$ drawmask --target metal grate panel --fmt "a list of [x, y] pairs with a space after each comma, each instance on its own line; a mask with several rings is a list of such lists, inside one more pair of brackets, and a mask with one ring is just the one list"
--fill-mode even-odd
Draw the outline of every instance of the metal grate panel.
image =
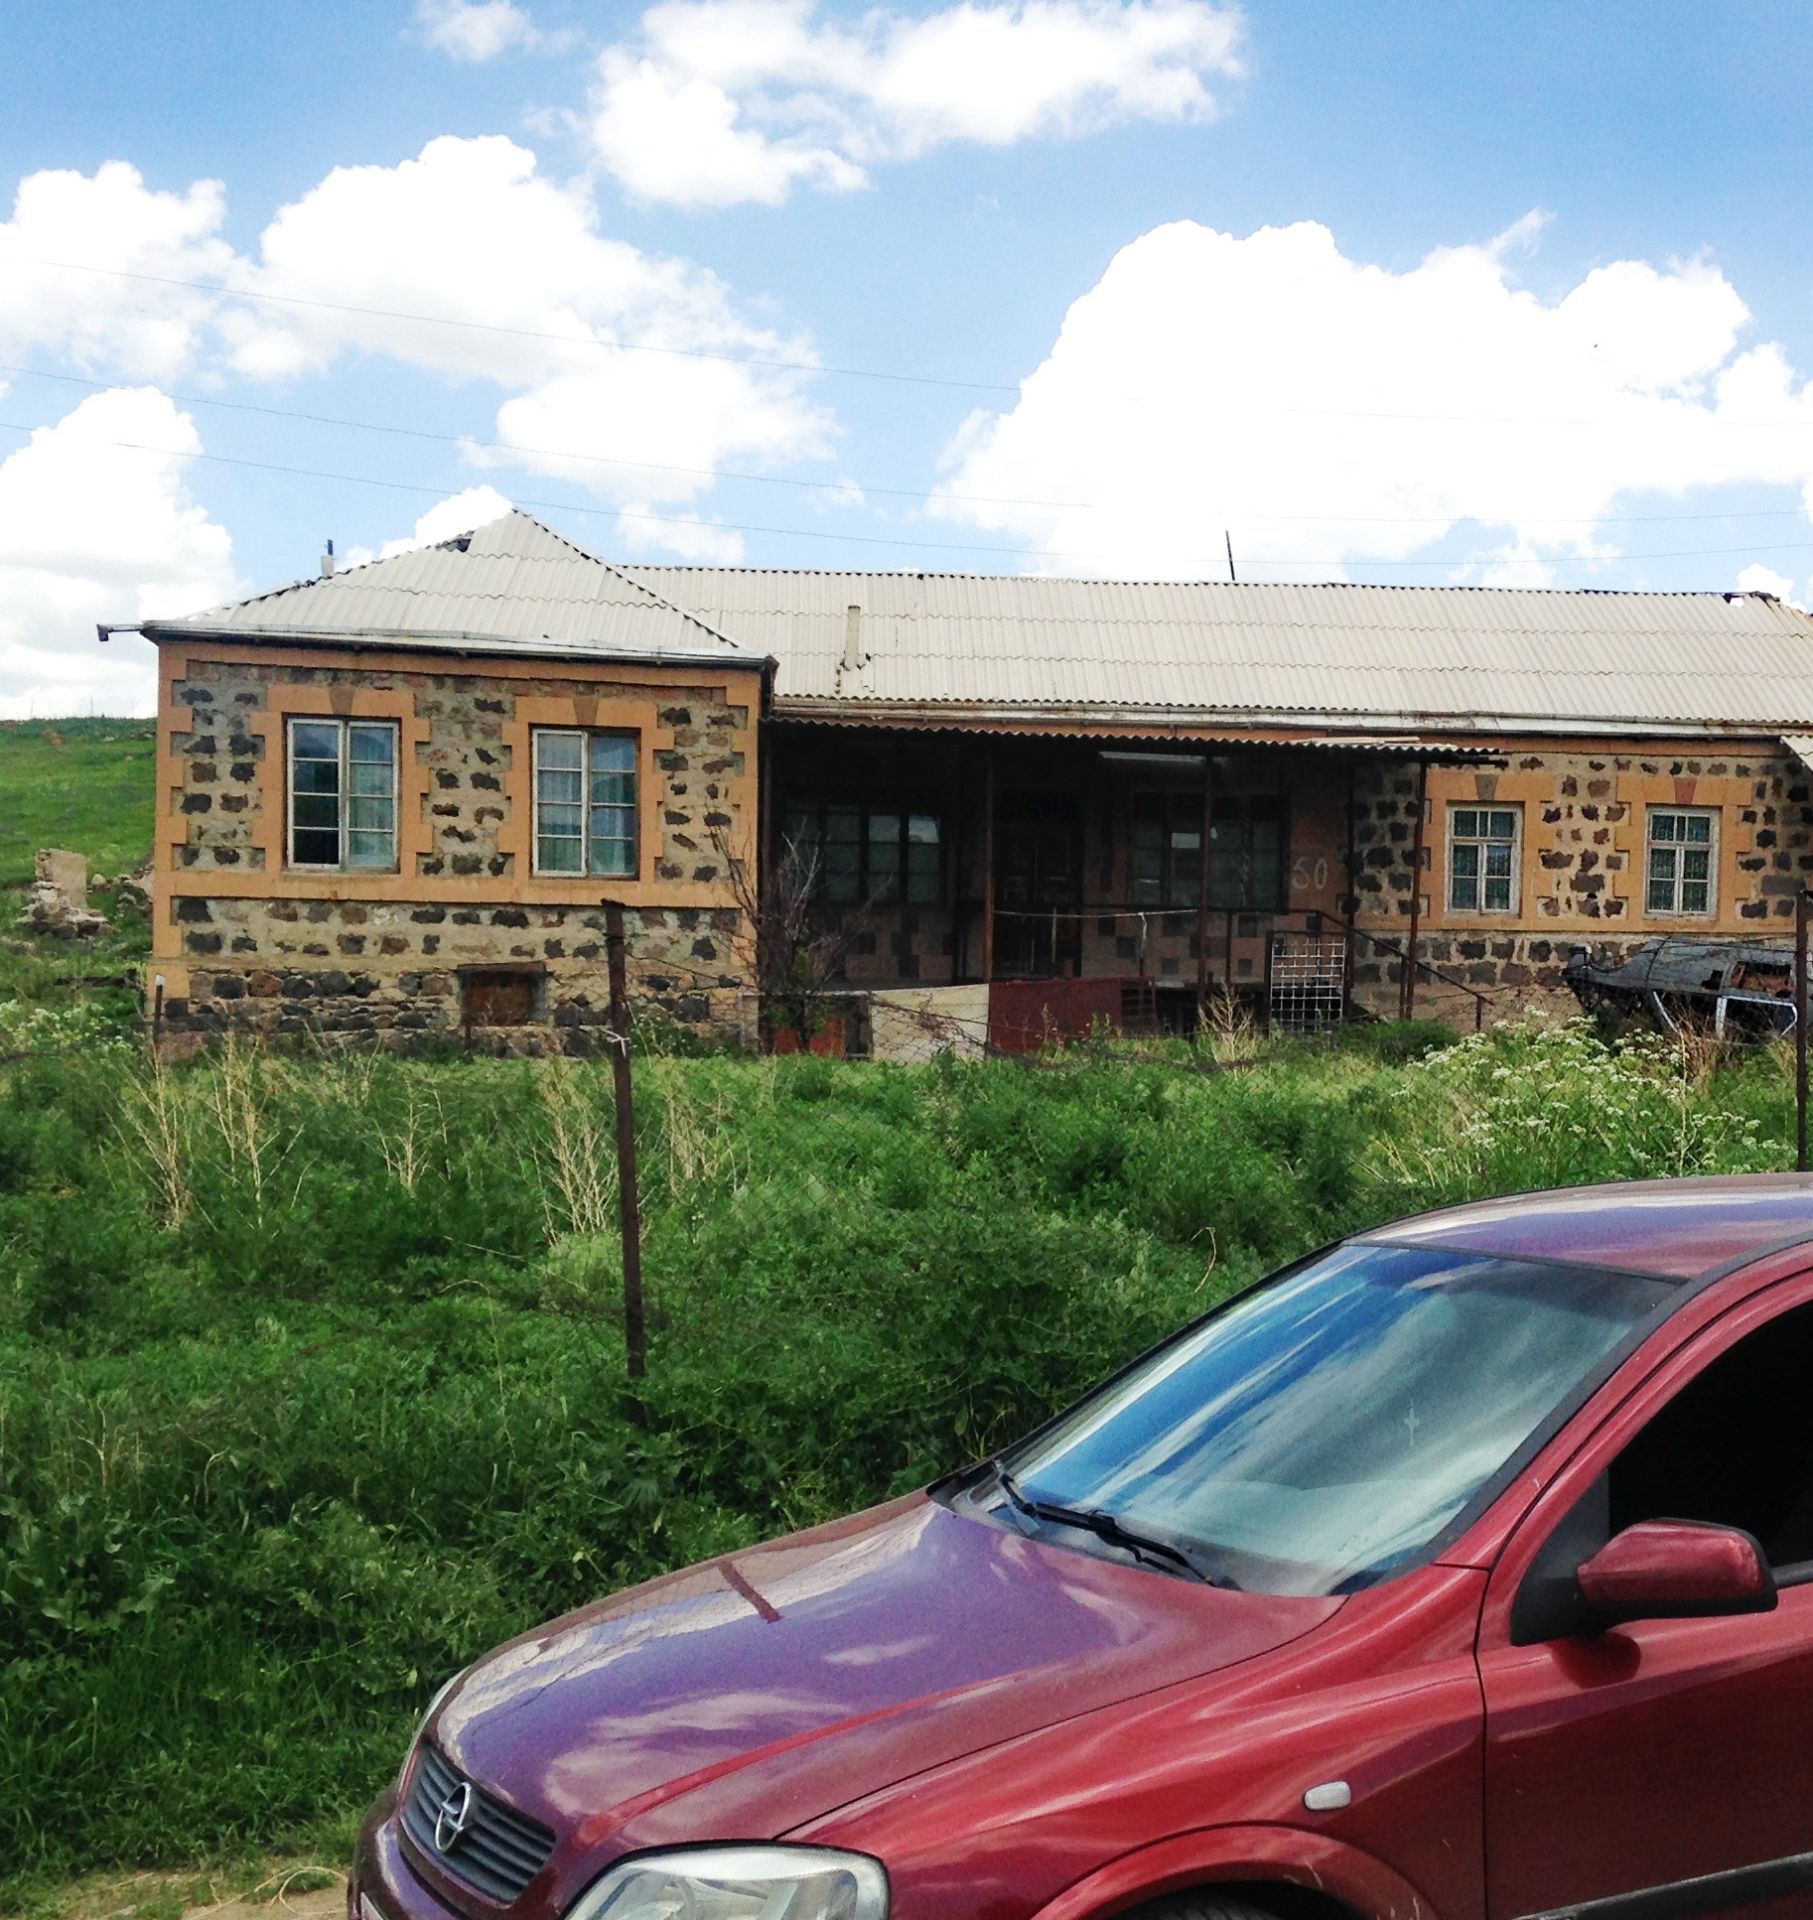
[[[410, 1839], [426, 1857], [494, 1902], [508, 1905], [520, 1897], [548, 1859], [555, 1843], [555, 1833], [495, 1797], [455, 1768], [437, 1748], [425, 1741], [422, 1745], [403, 1812], [403, 1825]], [[444, 1847], [438, 1839], [457, 1826]]]

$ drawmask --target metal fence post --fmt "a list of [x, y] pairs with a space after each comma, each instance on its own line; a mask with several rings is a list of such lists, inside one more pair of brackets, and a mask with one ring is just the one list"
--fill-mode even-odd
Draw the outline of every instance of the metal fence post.
[[[604, 901], [610, 1002], [609, 1015], [615, 1107], [623, 1276], [623, 1299], [628, 1378], [635, 1384], [646, 1377], [646, 1332], [640, 1250], [640, 1223], [630, 1044], [630, 1017], [627, 997], [623, 908], [618, 902]], [[637, 1425], [646, 1423], [646, 1411], [632, 1383], [629, 1407]]]
[[1808, 962], [1809, 946], [1809, 908], [1813, 898], [1803, 887], [1796, 895], [1794, 996], [1795, 1002], [1796, 1096], [1797, 1110], [1797, 1170], [1805, 1172], [1809, 1167], [1808, 1112], [1809, 1056], [1808, 1016], [1809, 1002]]

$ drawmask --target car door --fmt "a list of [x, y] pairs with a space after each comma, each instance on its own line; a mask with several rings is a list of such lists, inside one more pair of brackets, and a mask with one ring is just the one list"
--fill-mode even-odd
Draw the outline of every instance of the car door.
[[[1485, 1810], [1489, 1920], [1519, 1920], [1601, 1902], [1605, 1920], [1712, 1912], [1813, 1915], [1813, 1281], [1806, 1275], [1771, 1287], [1713, 1320], [1608, 1416], [1537, 1502], [1498, 1560], [1482, 1615], [1480, 1662], [1486, 1713]], [[1741, 1525], [1758, 1538], [1775, 1572], [1780, 1599], [1769, 1613], [1637, 1622], [1598, 1632], [1584, 1630], [1572, 1570], [1623, 1526], [1661, 1517]]]

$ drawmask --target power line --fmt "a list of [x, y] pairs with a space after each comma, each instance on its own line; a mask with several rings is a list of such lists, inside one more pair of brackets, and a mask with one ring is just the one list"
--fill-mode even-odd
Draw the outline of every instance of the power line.
[[[868, 496], [973, 505], [1029, 507], [1042, 510], [1096, 513], [1112, 510], [1099, 503], [953, 493], [938, 489], [905, 489], [850, 480], [833, 482], [720, 468], [703, 468], [476, 439], [472, 436], [208, 396], [177, 393], [161, 387], [157, 390], [178, 406], [210, 408], [530, 458], [558, 459], [645, 472], [788, 487], [845, 496], [852, 487]], [[1459, 510], [1444, 514], [1358, 515], [1336, 510], [1290, 513], [1241, 512], [1237, 524], [1450, 525], [1463, 521], [1510, 526], [1602, 526], [1800, 519], [1806, 510], [1796, 505], [1774, 509], [1655, 514], [1619, 514], [1567, 516]], [[116, 383], [2, 362], [0, 373], [110, 392]]]
[[757, 368], [981, 392], [1018, 393], [1017, 385], [921, 375], [889, 370], [832, 365], [773, 356], [739, 355], [711, 350], [602, 338], [594, 333], [563, 333], [440, 315], [417, 313], [232, 287], [222, 284], [15, 254], [14, 258], [39, 266], [203, 292], [230, 299], [258, 301], [308, 309], [476, 331], [484, 333], [601, 350], [704, 360]]
[[[784, 486], [846, 496], [853, 485], [866, 495], [917, 500], [947, 499], [961, 503], [1079, 511], [1098, 510], [1083, 502], [954, 494], [871, 485], [850, 481], [830, 482], [717, 468], [702, 468], [522, 445], [514, 442], [485, 441], [469, 436], [205, 396], [178, 394], [160, 387], [165, 397], [182, 406], [199, 406], [479, 449], [511, 455], [583, 462], [638, 471]], [[99, 391], [112, 390], [118, 383], [0, 362], [0, 373], [76, 385]]]
[[[853, 366], [599, 337], [596, 333], [562, 333], [438, 314], [427, 314], [235, 287], [226, 284], [15, 254], [12, 259], [47, 268], [176, 288], [221, 297], [476, 332], [621, 353], [642, 353], [774, 370], [975, 392], [1021, 395], [1021, 384], [909, 373], [893, 369]], [[1283, 406], [1264, 409], [1225, 409], [1238, 417], [1261, 419], [1294, 417], [1454, 425], [1490, 425], [1605, 429], [1603, 417], [1430, 413], [1423, 411]], [[1701, 413], [1702, 424], [1757, 430], [1807, 431], [1813, 412], [1804, 420], [1746, 420]], [[1111, 395], [1122, 404], [1174, 403], [1169, 394]]]
[[[1010, 558], [1115, 564], [1115, 556], [1080, 554], [1071, 550], [901, 539], [889, 536], [843, 534], [808, 528], [722, 521], [703, 522], [694, 517], [657, 514], [566, 500], [523, 499], [516, 502], [521, 507], [654, 524], [921, 551], [980, 553]], [[1339, 568], [1422, 568], [1465, 565], [1601, 565], [1610, 563], [1813, 551], [1813, 542], [1775, 542], [1762, 545], [1519, 558], [1498, 553], [1423, 556], [1415, 559], [1379, 560], [1350, 555], [1331, 558], [1273, 556], [1272, 567]], [[446, 487], [386, 480], [363, 474], [344, 473], [102, 437], [85, 443], [185, 460], [201, 460], [240, 468], [438, 498], [446, 496]], [[0, 430], [29, 435], [42, 429], [0, 419]]]

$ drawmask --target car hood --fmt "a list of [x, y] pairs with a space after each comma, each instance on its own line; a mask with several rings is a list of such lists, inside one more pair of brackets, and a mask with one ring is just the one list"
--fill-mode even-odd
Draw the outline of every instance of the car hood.
[[1260, 1655], [1327, 1619], [1339, 1601], [1230, 1593], [1047, 1543], [954, 1511], [921, 1494], [824, 1527], [666, 1576], [548, 1624], [482, 1659], [449, 1694], [430, 1732], [456, 1766], [560, 1835], [550, 1869], [559, 1882], [630, 1846], [776, 1834], [928, 1767], [1086, 1711]]

